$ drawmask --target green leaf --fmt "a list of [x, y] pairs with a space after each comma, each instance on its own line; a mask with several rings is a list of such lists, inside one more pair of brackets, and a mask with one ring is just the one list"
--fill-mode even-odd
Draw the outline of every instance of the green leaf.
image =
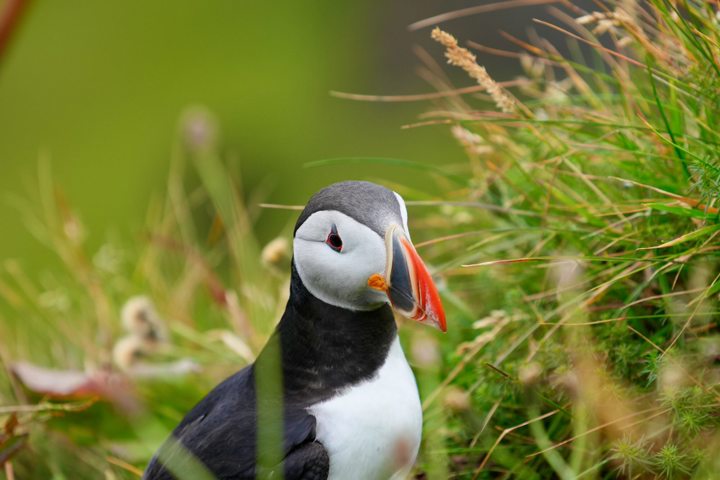
[[719, 230], [720, 229], [720, 225], [709, 225], [693, 231], [657, 246], [651, 247], [640, 248], [639, 250], [645, 250], [671, 247], [694, 239], [699, 238]]
[[646, 205], [654, 210], [675, 214], [679, 216], [690, 218], [695, 218], [705, 220], [718, 217], [716, 215], [710, 214], [698, 209], [690, 208], [684, 208], [684, 207], [668, 205], [663, 203], [653, 203]]

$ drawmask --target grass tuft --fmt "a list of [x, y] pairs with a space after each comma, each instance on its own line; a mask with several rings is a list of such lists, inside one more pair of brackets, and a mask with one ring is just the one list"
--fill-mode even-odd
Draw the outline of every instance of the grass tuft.
[[[655, 2], [597, 1], [597, 11], [584, 11], [572, 5], [549, 9], [556, 21], [541, 21], [532, 43], [509, 37], [521, 51], [510, 52], [469, 44], [479, 50], [519, 58], [525, 74], [503, 92], [472, 53], [448, 32], [436, 28], [431, 36], [443, 46], [450, 64], [459, 68], [483, 88], [488, 97], [435, 98], [423, 128], [440, 128], [446, 121], [468, 159], [466, 186], [447, 191], [446, 201], [459, 205], [471, 201], [491, 207], [479, 211], [458, 207], [467, 217], [428, 214], [426, 224], [445, 234], [436, 242], [427, 242], [444, 266], [441, 271], [462, 313], [453, 317], [472, 336], [471, 325], [494, 309], [512, 309], [521, 313], [477, 349], [447, 351], [452, 381], [469, 387], [479, 429], [447, 438], [452, 446], [473, 445], [459, 477], [490, 478], [500, 473], [512, 477], [532, 477], [520, 464], [544, 478], [644, 477], [679, 478], [705, 474], [719, 436], [720, 399], [717, 357], [707, 345], [720, 342], [718, 315], [718, 174], [720, 151], [715, 123], [720, 113], [718, 64], [720, 31], [716, 5], [708, 2]], [[565, 33], [569, 56], [540, 36], [545, 28]], [[466, 87], [443, 84], [446, 91], [462, 91]], [[480, 367], [490, 364], [502, 377]], [[499, 98], [513, 98], [513, 108]]]

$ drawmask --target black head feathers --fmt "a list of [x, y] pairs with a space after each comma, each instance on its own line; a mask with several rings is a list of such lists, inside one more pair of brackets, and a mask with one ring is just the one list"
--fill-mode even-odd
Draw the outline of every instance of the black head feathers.
[[330, 210], [336, 210], [348, 216], [365, 225], [383, 237], [388, 226], [392, 223], [403, 224], [402, 207], [398, 198], [394, 192], [382, 186], [366, 181], [346, 181], [333, 184], [321, 190], [312, 196], [299, 217], [294, 232], [315, 212]]

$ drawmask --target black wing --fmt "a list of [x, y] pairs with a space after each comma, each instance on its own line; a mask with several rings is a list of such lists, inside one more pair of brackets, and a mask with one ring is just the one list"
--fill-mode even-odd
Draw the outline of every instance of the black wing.
[[329, 471], [329, 459], [328, 454], [323, 445], [316, 441], [302, 445], [288, 454], [283, 463], [284, 469], [284, 478], [287, 480], [327, 480]]
[[[169, 465], [171, 470], [190, 473], [194, 463], [187, 453], [204, 464], [218, 480], [229, 480], [252, 479], [270, 472], [258, 472], [256, 468], [256, 442], [257, 416], [254, 371], [250, 365], [221, 383], [193, 408], [173, 432], [171, 437], [151, 461], [144, 475], [145, 480], [171, 480], [175, 478], [163, 464]], [[302, 408], [285, 407], [284, 420], [284, 456], [285, 480], [326, 480], [329, 462], [324, 447], [315, 440], [315, 418]]]

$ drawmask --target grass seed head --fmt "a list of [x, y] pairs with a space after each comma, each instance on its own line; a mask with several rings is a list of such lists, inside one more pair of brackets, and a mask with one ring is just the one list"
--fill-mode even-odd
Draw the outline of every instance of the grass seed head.
[[445, 56], [449, 64], [462, 68], [466, 73], [485, 89], [495, 103], [498, 109], [505, 113], [514, 113], [517, 108], [515, 99], [510, 96], [502, 87], [495, 82], [484, 67], [477, 64], [475, 55], [465, 48], [459, 46], [456, 38], [450, 34], [436, 27], [432, 32], [432, 38], [446, 48]]
[[166, 341], [167, 337], [166, 327], [164, 321], [157, 312], [154, 304], [150, 298], [145, 296], [137, 296], [129, 299], [122, 308], [121, 317], [122, 323], [126, 331], [146, 342], [153, 343]]

